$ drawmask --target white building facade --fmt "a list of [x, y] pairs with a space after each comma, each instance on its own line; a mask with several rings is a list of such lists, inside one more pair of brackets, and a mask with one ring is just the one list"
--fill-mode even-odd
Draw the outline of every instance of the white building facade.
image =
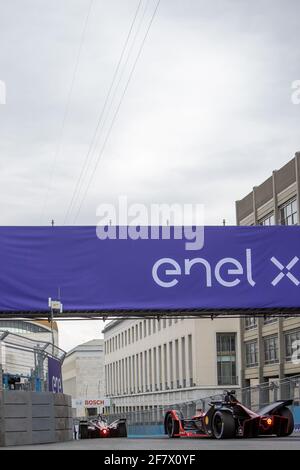
[[109, 405], [105, 397], [104, 356], [104, 348], [102, 339], [96, 339], [79, 345], [70, 351], [66, 356], [62, 369], [64, 393], [72, 396], [72, 404], [74, 417], [81, 417], [103, 413], [105, 407]]
[[111, 411], [120, 412], [134, 411], [154, 408], [158, 406], [174, 404], [191, 400], [197, 400], [218, 393], [227, 388], [238, 388], [239, 380], [237, 373], [240, 363], [239, 344], [239, 319], [196, 319], [162, 318], [163, 319], [116, 320], [108, 324], [104, 330], [106, 396], [111, 399]]
[[46, 320], [31, 320], [14, 319], [10, 320], [0, 320], [0, 330], [4, 331], [8, 331], [17, 335], [30, 339], [34, 341], [39, 341], [48, 342], [58, 347], [59, 345], [59, 340], [58, 327], [56, 322], [54, 321], [51, 329], [51, 323]]

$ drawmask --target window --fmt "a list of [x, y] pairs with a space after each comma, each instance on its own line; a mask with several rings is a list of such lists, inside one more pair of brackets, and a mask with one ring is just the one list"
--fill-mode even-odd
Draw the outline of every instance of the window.
[[187, 381], [186, 380], [186, 354], [185, 341], [185, 337], [182, 337], [181, 340], [181, 346], [182, 364], [182, 371], [183, 379], [182, 377], [183, 382], [183, 386], [185, 389]]
[[158, 391], [158, 387], [157, 372], [157, 350], [155, 346], [153, 350], [153, 354], [154, 372], [154, 390], [157, 391]]
[[143, 325], [141, 321], [140, 323], [140, 327], [139, 325], [140, 331], [140, 340], [142, 340], [142, 333]]
[[173, 360], [174, 362], [173, 353], [173, 343], [171, 342], [169, 342], [169, 351], [170, 369], [170, 388], [173, 389], [174, 387], [174, 379]]
[[190, 387], [194, 386], [193, 373], [193, 360], [192, 341], [192, 335], [188, 335], [188, 355], [189, 373], [189, 385]]
[[168, 373], [167, 356], [167, 344], [164, 344], [163, 347], [163, 359], [164, 369], [163, 373], [164, 377], [164, 387], [166, 391], [169, 387], [168, 386]]
[[179, 343], [177, 338], [175, 341], [175, 363], [176, 381], [176, 388], [178, 388], [180, 387], [180, 383], [179, 374], [180, 374], [179, 369]]
[[252, 316], [250, 316], [245, 319], [245, 329], [248, 330], [252, 329], [257, 328], [257, 318]]
[[147, 333], [147, 320], [144, 320], [144, 337], [146, 337]]
[[158, 348], [158, 366], [159, 384], [159, 390], [162, 390], [162, 348], [160, 345]]
[[296, 199], [294, 199], [289, 201], [285, 204], [279, 208], [280, 216], [280, 221], [281, 225], [294, 225], [298, 223], [297, 208], [297, 203]]
[[236, 366], [236, 333], [217, 333], [217, 365], [218, 381], [218, 385], [237, 385]]
[[[285, 358], [287, 362], [291, 362], [293, 354], [297, 354], [297, 350], [299, 351], [300, 347], [300, 330], [293, 330], [285, 334]], [[299, 352], [297, 359], [300, 359], [299, 356]]]
[[138, 341], [138, 325], [136, 325], [136, 326], [135, 330], [136, 329], [135, 333], [136, 341]]
[[265, 318], [264, 316], [264, 324], [269, 324], [277, 322], [277, 318], [275, 317], [270, 316], [266, 316]]
[[271, 213], [269, 214], [258, 222], [259, 226], [260, 225], [266, 226], [275, 225], [275, 218], [273, 213]]
[[252, 342], [247, 342], [245, 343], [246, 361], [246, 367], [254, 367], [258, 365], [258, 345], [257, 341], [250, 341]]
[[278, 362], [278, 337], [277, 335], [275, 336], [269, 336], [264, 338], [264, 350], [265, 364], [270, 364]]

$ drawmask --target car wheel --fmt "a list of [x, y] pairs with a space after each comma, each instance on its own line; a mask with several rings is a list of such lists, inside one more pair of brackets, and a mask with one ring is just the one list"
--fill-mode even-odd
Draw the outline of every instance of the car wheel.
[[127, 427], [125, 423], [120, 423], [118, 426], [118, 437], [123, 438], [127, 438]]
[[79, 438], [82, 439], [87, 439], [89, 438], [88, 433], [88, 426], [85, 424], [80, 424], [79, 429]]
[[278, 415], [280, 415], [280, 416], [288, 419], [288, 424], [287, 429], [283, 430], [277, 433], [278, 438], [279, 437], [286, 437], [292, 434], [294, 430], [294, 418], [292, 413], [289, 408], [285, 407], [283, 407], [283, 408], [279, 410]]
[[181, 436], [177, 436], [174, 434], [179, 434], [179, 423], [173, 419], [171, 414], [169, 414], [166, 421], [166, 430], [169, 438], [177, 438]]
[[212, 422], [212, 428], [213, 434], [216, 439], [228, 439], [236, 437], [236, 426], [235, 421], [232, 415], [228, 412], [216, 411], [213, 417]]

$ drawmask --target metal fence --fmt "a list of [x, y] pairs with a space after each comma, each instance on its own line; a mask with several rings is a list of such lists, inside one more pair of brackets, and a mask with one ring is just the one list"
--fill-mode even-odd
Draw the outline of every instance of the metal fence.
[[[253, 387], [245, 388], [236, 390], [236, 395], [238, 400], [255, 411], [273, 401], [280, 399], [293, 399], [296, 406], [300, 404], [300, 375], [280, 380], [275, 379], [271, 382], [264, 383]], [[217, 395], [213, 395], [194, 401], [185, 402], [166, 406], [154, 406], [144, 410], [133, 411], [124, 413], [115, 413], [109, 414], [109, 421], [122, 417], [126, 418], [129, 425], [141, 425], [146, 424], [159, 425], [163, 424], [165, 413], [172, 408], [177, 410], [187, 417], [195, 415], [197, 409], [207, 410], [211, 400], [221, 399], [222, 394]]]
[[15, 390], [38, 391], [48, 391], [48, 358], [54, 358], [62, 363], [65, 356], [65, 352], [56, 346], [48, 342], [35, 340], [6, 331], [0, 329], [0, 389]]

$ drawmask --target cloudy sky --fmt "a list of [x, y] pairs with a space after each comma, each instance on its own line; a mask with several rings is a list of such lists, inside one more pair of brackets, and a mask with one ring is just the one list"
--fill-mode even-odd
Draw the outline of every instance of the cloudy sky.
[[[6, 0], [0, 0], [0, 80], [6, 83], [6, 105], [0, 105], [1, 224], [6, 225], [48, 225], [53, 218], [56, 224], [96, 224], [96, 207], [102, 202], [116, 202], [119, 195], [126, 195], [133, 202], [196, 202], [205, 204], [206, 224], [235, 223], [235, 202], [286, 162], [300, 149], [300, 107], [291, 102], [292, 82], [300, 79], [300, 0], [161, 0], [144, 45], [142, 45], [158, 0]], [[69, 348], [78, 342], [101, 334], [101, 323], [65, 323], [61, 327], [61, 347]], [[116, 76], [117, 65], [123, 57]]]

